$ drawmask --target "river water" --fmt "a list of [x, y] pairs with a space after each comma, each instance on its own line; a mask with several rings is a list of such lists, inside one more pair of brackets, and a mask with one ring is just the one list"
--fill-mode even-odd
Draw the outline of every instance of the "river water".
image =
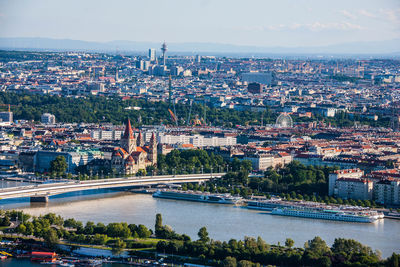
[[282, 245], [286, 238], [292, 238], [295, 242], [295, 246], [302, 247], [306, 241], [320, 235], [330, 246], [336, 237], [351, 238], [382, 252], [383, 257], [390, 256], [393, 252], [400, 253], [400, 221], [387, 219], [369, 224], [342, 222], [270, 215], [262, 211], [249, 210], [242, 207], [163, 199], [155, 199], [151, 195], [137, 194], [126, 192], [102, 191], [96, 194], [88, 192], [72, 193], [51, 197], [48, 204], [29, 203], [28, 199], [10, 200], [0, 200], [0, 209], [19, 209], [33, 215], [39, 215], [51, 212], [58, 214], [65, 218], [74, 218], [83, 222], [90, 221], [107, 223], [114, 222], [124, 222], [138, 224], [143, 224], [154, 229], [155, 215], [160, 212], [163, 217], [163, 223], [169, 225], [179, 233], [185, 233], [197, 240], [197, 232], [201, 227], [206, 226], [211, 239], [218, 240], [241, 239], [247, 236], [255, 237], [260, 236], [268, 243], [276, 245], [279, 241]]

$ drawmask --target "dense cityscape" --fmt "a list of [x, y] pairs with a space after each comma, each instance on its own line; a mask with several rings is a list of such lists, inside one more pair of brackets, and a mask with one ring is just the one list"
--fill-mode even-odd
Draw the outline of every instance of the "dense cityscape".
[[113, 4], [103, 1], [18, 1], [2, 0], [0, 7], [0, 266], [165, 266], [202, 267], [315, 266], [400, 266], [400, 4], [393, 0], [318, 1], [241, 1], [233, 0], [207, 1], [116, 0]]
[[[387, 217], [400, 217], [395, 211], [399, 206], [400, 186], [399, 116], [398, 109], [400, 77], [398, 60], [282, 60], [247, 58], [221, 58], [210, 56], [168, 56], [166, 43], [162, 43], [159, 56], [156, 49], [150, 48], [147, 56], [137, 56], [93, 53], [1, 52], [1, 137], [1, 164], [3, 180], [37, 183], [95, 180], [134, 176], [179, 175], [202, 173], [227, 173], [221, 181], [207, 182], [201, 187], [185, 184], [181, 189], [235, 194], [248, 199], [279, 197], [291, 201], [311, 201], [337, 205], [350, 205], [367, 208], [382, 208]], [[106, 234], [103, 241], [77, 241], [82, 243], [108, 244]], [[16, 231], [26, 235], [26, 225], [20, 223]], [[295, 260], [280, 259], [288, 264], [297, 264]], [[249, 202], [249, 206], [261, 206], [260, 202]]]

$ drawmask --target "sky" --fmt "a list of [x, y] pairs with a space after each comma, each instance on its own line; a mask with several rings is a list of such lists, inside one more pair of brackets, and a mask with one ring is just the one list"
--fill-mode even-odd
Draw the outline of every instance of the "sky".
[[160, 42], [164, 40], [168, 42], [190, 42], [217, 43], [271, 47], [278, 46], [285, 47], [322, 46], [353, 42], [363, 42], [400, 39], [400, 0], [227, 0], [63, 0], [0, 0], [0, 37], [41, 37], [105, 42], [117, 40]]

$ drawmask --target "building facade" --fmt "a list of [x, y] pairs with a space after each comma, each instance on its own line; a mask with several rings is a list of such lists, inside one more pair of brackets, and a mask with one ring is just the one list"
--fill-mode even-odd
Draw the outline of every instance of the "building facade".
[[334, 193], [335, 196], [344, 199], [371, 200], [373, 195], [372, 196], [373, 190], [373, 183], [371, 180], [358, 178], [339, 178], [336, 182]]
[[375, 183], [374, 188], [374, 198], [376, 202], [380, 204], [393, 205], [400, 205], [400, 181], [397, 179], [386, 179]]
[[157, 142], [154, 133], [152, 135], [149, 142], [148, 146], [145, 146], [143, 135], [140, 132], [138, 136], [134, 135], [131, 125], [130, 120], [128, 120], [126, 125], [124, 134], [120, 141], [120, 147], [115, 147], [111, 159], [111, 168], [116, 170], [117, 172], [122, 173], [127, 175], [134, 174], [142, 169], [145, 170], [149, 166], [155, 166], [157, 163]]
[[55, 116], [52, 114], [48, 113], [44, 113], [41, 117], [41, 123], [46, 124], [55, 124], [56, 120], [55, 121]]
[[11, 125], [13, 122], [13, 113], [11, 112], [0, 112], [0, 125]]

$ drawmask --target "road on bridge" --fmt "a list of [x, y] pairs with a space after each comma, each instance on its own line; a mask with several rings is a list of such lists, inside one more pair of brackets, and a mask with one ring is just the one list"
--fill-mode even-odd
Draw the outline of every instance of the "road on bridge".
[[48, 196], [70, 192], [94, 189], [115, 188], [129, 187], [149, 185], [194, 182], [200, 182], [217, 178], [221, 178], [226, 173], [209, 173], [205, 174], [172, 175], [156, 176], [148, 176], [136, 177], [136, 176], [124, 178], [114, 178], [97, 180], [81, 181], [71, 181], [47, 184], [33, 185], [14, 187], [4, 188], [0, 190], [0, 199], [8, 199], [12, 198]]

